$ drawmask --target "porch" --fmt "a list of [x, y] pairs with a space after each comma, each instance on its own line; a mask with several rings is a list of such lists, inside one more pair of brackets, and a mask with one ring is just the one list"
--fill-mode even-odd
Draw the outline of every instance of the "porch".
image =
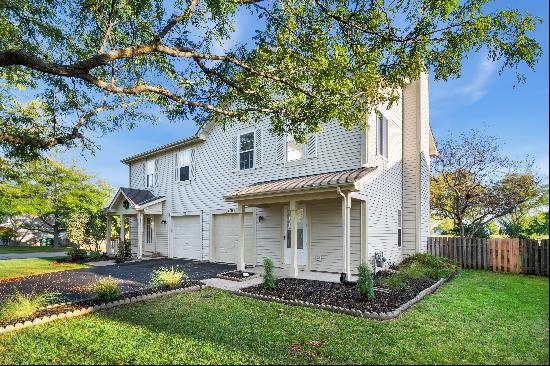
[[[337, 172], [259, 183], [237, 190], [224, 198], [228, 201], [237, 203], [239, 219], [239, 236], [236, 259], [238, 269], [243, 270], [247, 264], [245, 260], [245, 215], [247, 208], [252, 208], [276, 211], [281, 209], [283, 215], [280, 226], [282, 251], [281, 256], [282, 271], [286, 272], [285, 276], [296, 277], [311, 276], [313, 277], [339, 279], [339, 274], [344, 273], [350, 279], [353, 266], [361, 262], [366, 262], [368, 257], [366, 242], [366, 197], [360, 193], [362, 181], [374, 168], [362, 168], [356, 170]], [[327, 271], [327, 268], [317, 264], [326, 255], [331, 257], [330, 273], [315, 272], [311, 270]], [[321, 236], [323, 232], [329, 233], [327, 240]], [[352, 219], [352, 201], [354, 209], [354, 216]], [[352, 241], [352, 230], [356, 230]], [[332, 246], [329, 248], [322, 248], [323, 245]], [[277, 249], [271, 248], [272, 254]], [[262, 263], [251, 263], [256, 266]], [[352, 220], [356, 222], [352, 228]]]
[[[166, 198], [162, 196], [154, 196], [150, 191], [146, 190], [134, 189], [121, 187], [113, 199], [111, 203], [104, 211], [107, 217], [106, 236], [106, 248], [108, 253], [120, 252], [120, 245], [123, 245], [127, 240], [125, 227], [126, 219], [133, 220], [129, 224], [131, 227], [135, 223], [137, 231], [136, 245], [134, 246], [137, 250], [135, 255], [138, 259], [142, 259], [146, 250], [152, 257], [156, 251], [150, 249], [154, 248], [155, 232], [155, 225], [158, 225], [160, 216], [162, 215], [164, 202]], [[112, 224], [112, 218], [117, 215], [120, 219], [120, 234], [117, 248], [114, 247], [111, 240]]]

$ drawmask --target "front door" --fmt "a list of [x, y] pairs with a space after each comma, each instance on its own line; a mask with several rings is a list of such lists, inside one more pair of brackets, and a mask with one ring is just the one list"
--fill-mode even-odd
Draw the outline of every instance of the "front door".
[[[297, 243], [298, 265], [307, 265], [308, 260], [307, 239], [307, 227], [306, 212], [304, 207], [298, 207], [296, 214], [297, 214]], [[291, 235], [290, 212], [289, 207], [285, 207], [284, 211], [285, 233], [283, 240], [284, 250], [284, 264], [291, 264]]]

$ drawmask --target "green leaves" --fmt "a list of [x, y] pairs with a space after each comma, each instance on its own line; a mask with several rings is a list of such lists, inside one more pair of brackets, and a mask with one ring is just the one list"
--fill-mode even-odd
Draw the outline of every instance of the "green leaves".
[[[57, 0], [21, 1], [5, 0], [0, 5], [0, 92], [0, 118], [13, 121], [0, 137], [0, 148], [12, 156], [35, 156], [56, 146], [93, 148], [94, 144], [88, 137], [91, 131], [106, 132], [135, 125], [143, 119], [153, 120], [157, 105], [171, 119], [192, 119], [201, 125], [214, 113], [221, 124], [264, 118], [270, 119], [274, 133], [291, 133], [300, 142], [309, 133], [318, 133], [327, 122], [336, 121], [346, 129], [364, 125], [367, 116], [378, 107], [396, 102], [403, 85], [428, 71], [439, 81], [460, 76], [463, 59], [470, 53], [485, 50], [492, 61], [501, 61], [503, 69], [517, 69], [522, 63], [533, 69], [542, 53], [540, 45], [530, 34], [542, 20], [514, 9], [487, 11], [490, 0], [416, 0], [404, 1], [284, 0], [271, 2], [250, 0], [177, 0], [170, 2], [155, 0], [114, 1], [110, 0]], [[23, 87], [36, 100], [48, 106], [30, 120], [21, 119], [11, 107]], [[254, 27], [255, 36], [235, 44], [233, 38], [237, 21], [240, 27]], [[524, 80], [523, 74], [518, 73], [518, 80]]]

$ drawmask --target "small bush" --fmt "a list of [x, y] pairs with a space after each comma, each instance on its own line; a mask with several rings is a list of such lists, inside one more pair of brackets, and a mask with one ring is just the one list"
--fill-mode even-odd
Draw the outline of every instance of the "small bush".
[[444, 278], [457, 273], [459, 271], [459, 267], [457, 263], [447, 258], [436, 257], [432, 255], [421, 253], [419, 253], [404, 259], [399, 266], [399, 271], [412, 275], [421, 276], [421, 274], [425, 277], [438, 280], [436, 279]]
[[18, 292], [1, 305], [0, 306], [0, 319], [7, 321], [14, 321], [31, 316], [43, 307], [51, 303], [57, 299], [58, 295], [54, 293], [45, 293], [37, 295], [30, 294], [26, 296]]
[[381, 282], [382, 286], [392, 290], [401, 291], [406, 289], [408, 285], [407, 284], [407, 279], [405, 275], [401, 273], [397, 272], [390, 275], [383, 278], [382, 278]]
[[89, 254], [91, 260], [96, 260], [101, 258], [102, 257], [102, 253], [98, 251], [94, 251], [90, 252], [90, 256]]
[[188, 279], [188, 275], [182, 271], [177, 268], [171, 267], [169, 268], [165, 267], [161, 267], [153, 272], [152, 277], [150, 284], [151, 287], [156, 288], [163, 287], [174, 288], [178, 286], [182, 282]]
[[361, 299], [365, 299], [372, 300], [375, 298], [374, 291], [374, 284], [373, 277], [369, 269], [367, 264], [363, 263], [358, 266], [358, 280], [356, 284], [356, 289], [358, 294]]
[[72, 261], [75, 261], [85, 259], [87, 258], [87, 252], [84, 250], [79, 248], [73, 247], [72, 247], [68, 249], [67, 254], [68, 258]]
[[265, 258], [263, 262], [264, 268], [263, 286], [266, 288], [271, 289], [275, 289], [276, 287], [276, 283], [275, 278], [273, 272], [273, 261], [269, 258]]
[[103, 278], [97, 281], [93, 287], [93, 290], [99, 300], [107, 302], [113, 301], [117, 299], [120, 292], [118, 287], [118, 283], [113, 278], [109, 276], [108, 278]]

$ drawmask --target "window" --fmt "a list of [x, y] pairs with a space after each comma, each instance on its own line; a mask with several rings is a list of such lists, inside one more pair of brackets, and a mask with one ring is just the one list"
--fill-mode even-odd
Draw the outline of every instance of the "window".
[[287, 162], [295, 161], [299, 160], [304, 159], [305, 155], [305, 144], [298, 144], [291, 135], [287, 135], [287, 139], [286, 146], [287, 146], [286, 153], [286, 158]]
[[184, 150], [176, 154], [176, 181], [190, 181], [190, 168], [192, 161], [191, 150]]
[[377, 118], [377, 154], [388, 158], [388, 120], [380, 113], [378, 113]]
[[146, 244], [152, 244], [153, 238], [153, 222], [152, 218], [148, 217], [147, 219], [146, 217]]
[[149, 188], [154, 186], [155, 169], [155, 165], [156, 165], [154, 160], [151, 160], [146, 162], [146, 187]]
[[254, 143], [255, 145], [254, 136], [254, 132], [249, 132], [239, 136], [239, 169], [242, 170], [250, 169], [254, 168]]
[[397, 241], [398, 245], [398, 247], [401, 247], [402, 245], [402, 210], [397, 210], [398, 217], [397, 217], [398, 235]]

